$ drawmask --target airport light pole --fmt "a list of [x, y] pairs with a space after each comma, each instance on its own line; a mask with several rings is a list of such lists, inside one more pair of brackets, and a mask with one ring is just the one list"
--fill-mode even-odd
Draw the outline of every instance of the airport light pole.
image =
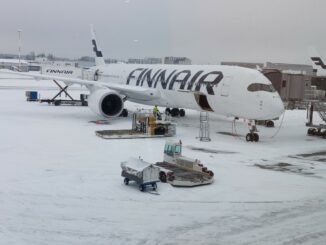
[[21, 42], [22, 30], [20, 29], [18, 29], [18, 42], [19, 40], [18, 47], [18, 51], [19, 63], [18, 70], [21, 71]]

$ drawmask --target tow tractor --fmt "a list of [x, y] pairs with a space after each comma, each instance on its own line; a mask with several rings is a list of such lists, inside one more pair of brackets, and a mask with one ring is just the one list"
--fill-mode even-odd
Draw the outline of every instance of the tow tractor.
[[164, 158], [163, 162], [158, 162], [154, 165], [160, 167], [159, 178], [161, 182], [165, 182], [169, 183], [173, 186], [181, 186], [188, 187], [204, 185], [212, 183], [213, 179], [214, 173], [206, 167], [197, 159], [193, 159], [183, 156], [182, 155], [182, 144], [181, 140], [179, 141], [167, 141], [164, 148]]

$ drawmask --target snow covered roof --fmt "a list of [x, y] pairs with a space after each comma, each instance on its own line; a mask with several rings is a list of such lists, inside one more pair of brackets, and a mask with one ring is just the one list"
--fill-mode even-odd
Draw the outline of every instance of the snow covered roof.
[[122, 162], [121, 165], [122, 168], [126, 167], [132, 169], [133, 169], [140, 172], [140, 171], [144, 171], [143, 170], [151, 165], [151, 163], [149, 163], [139, 158], [135, 158], [131, 157], [128, 161]]
[[28, 62], [25, 60], [20, 60], [20, 61], [19, 63], [19, 59], [0, 59], [0, 63], [6, 63], [13, 64], [17, 64], [21, 63], [22, 64], [26, 64], [27, 66]]
[[306, 71], [302, 70], [283, 70], [284, 75], [285, 74], [300, 75], [305, 75], [308, 73]]

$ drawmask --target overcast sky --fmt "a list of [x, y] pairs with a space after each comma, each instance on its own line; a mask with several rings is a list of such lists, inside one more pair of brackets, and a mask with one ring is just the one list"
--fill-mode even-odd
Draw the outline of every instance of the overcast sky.
[[18, 41], [17, 29], [22, 29], [23, 53], [36, 52], [52, 53], [56, 56], [75, 58], [86, 55], [92, 56], [91, 50], [89, 24], [94, 24], [97, 35], [98, 43], [106, 58], [186, 56], [192, 59], [194, 63], [208, 63], [215, 64], [221, 61], [275, 62], [308, 63], [306, 51], [308, 45], [315, 45], [322, 55], [326, 56], [326, 0], [320, 0], [87, 0], [1, 0], [0, 11], [1, 28], [0, 33], [0, 53], [17, 53]]

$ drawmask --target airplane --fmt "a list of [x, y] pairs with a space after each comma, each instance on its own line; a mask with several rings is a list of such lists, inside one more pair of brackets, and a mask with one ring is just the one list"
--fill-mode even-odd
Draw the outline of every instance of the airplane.
[[[168, 108], [165, 110], [184, 116], [185, 112], [183, 108], [209, 112], [228, 117], [247, 119], [251, 121], [260, 120], [269, 120], [277, 118], [284, 112], [284, 106], [280, 97], [270, 81], [260, 72], [256, 70], [234, 66], [214, 65], [175, 65], [115, 64], [105, 64], [102, 52], [98, 47], [94, 30], [91, 26], [93, 50], [95, 54], [95, 66], [88, 69], [91, 76], [88, 80], [64, 76], [64, 72], [54, 70], [52, 74], [33, 74], [18, 72], [8, 72], [40, 79], [60, 80], [67, 85], [76, 84], [85, 85], [90, 92], [88, 99], [88, 106], [95, 113], [104, 117], [117, 117], [123, 112], [125, 101], [148, 105], [155, 105]], [[258, 141], [259, 137], [256, 130], [251, 130], [246, 136], [246, 141]]]
[[318, 76], [326, 76], [326, 65], [323, 60], [321, 55], [319, 53], [314, 47], [309, 47], [308, 50], [309, 55], [312, 62], [313, 68], [316, 72], [317, 71]]

